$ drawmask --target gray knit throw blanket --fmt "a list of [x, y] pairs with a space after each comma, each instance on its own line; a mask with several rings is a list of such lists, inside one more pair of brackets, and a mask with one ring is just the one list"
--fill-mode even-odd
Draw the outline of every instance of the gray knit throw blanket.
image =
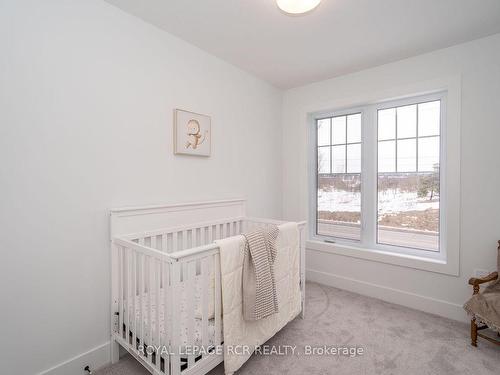
[[252, 321], [261, 319], [278, 312], [277, 294], [273, 266], [277, 255], [276, 242], [279, 232], [278, 227], [274, 227], [267, 231], [260, 229], [243, 234], [246, 240], [244, 258], [242, 277], [243, 303], [243, 319]]

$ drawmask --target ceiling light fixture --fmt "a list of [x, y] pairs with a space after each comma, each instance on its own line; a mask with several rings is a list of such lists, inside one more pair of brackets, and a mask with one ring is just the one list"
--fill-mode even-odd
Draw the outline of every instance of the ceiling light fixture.
[[317, 7], [320, 4], [321, 0], [276, 0], [277, 6], [284, 12], [290, 15], [298, 15], [306, 13], [311, 11]]

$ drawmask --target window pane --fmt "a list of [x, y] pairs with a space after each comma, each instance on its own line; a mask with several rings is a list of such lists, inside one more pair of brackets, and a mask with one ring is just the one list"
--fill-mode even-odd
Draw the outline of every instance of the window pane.
[[360, 240], [361, 208], [361, 176], [358, 174], [344, 174], [344, 175], [321, 177], [318, 179], [317, 226], [317, 233], [321, 235], [338, 237], [356, 240]]
[[[440, 101], [433, 102], [411, 105], [396, 108], [397, 143], [390, 141], [378, 142], [379, 165], [377, 203], [378, 210], [377, 231], [377, 243], [435, 251], [439, 251], [439, 193], [440, 189], [439, 168], [439, 151]], [[379, 139], [389, 139], [392, 129], [392, 114], [389, 110], [379, 111]], [[397, 172], [393, 168], [394, 153], [397, 153]]]
[[411, 106], [397, 107], [397, 138], [405, 138], [416, 137], [417, 119], [417, 105], [409, 105]]
[[426, 171], [431, 172], [439, 168], [440, 137], [431, 137], [429, 138], [419, 138], [418, 145], [418, 167], [420, 172]]
[[396, 123], [396, 113], [395, 108], [390, 108], [392, 109], [380, 110], [378, 112], [378, 139], [380, 140], [391, 139], [395, 139]]
[[377, 231], [378, 243], [435, 251], [439, 251], [439, 172], [431, 173], [403, 173], [383, 174], [378, 176], [378, 226]]
[[353, 115], [349, 115], [347, 118], [347, 143], [352, 143], [361, 142], [361, 114], [355, 114]]
[[346, 116], [342, 116], [340, 117], [336, 117], [332, 119], [333, 134], [332, 139], [332, 144], [339, 144], [346, 143]]
[[318, 146], [330, 145], [331, 144], [330, 133], [330, 119], [323, 119], [317, 121], [317, 127], [318, 127], [317, 131], [318, 137]]
[[332, 149], [332, 169], [333, 169], [332, 173], [345, 173], [346, 171], [346, 167], [345, 163], [346, 159], [346, 148], [345, 144], [340, 146], [333, 146]]
[[353, 144], [347, 146], [347, 173], [361, 173], [361, 144]]
[[328, 146], [326, 147], [319, 147], [318, 150], [318, 173], [330, 173], [330, 147]]
[[440, 101], [436, 101], [432, 102], [424, 103], [418, 105], [418, 136], [440, 135]]
[[417, 167], [416, 152], [416, 139], [409, 139], [405, 140], [397, 140], [397, 172], [415, 172]]
[[395, 141], [383, 141], [378, 143], [378, 172], [395, 172], [396, 163], [395, 156]]

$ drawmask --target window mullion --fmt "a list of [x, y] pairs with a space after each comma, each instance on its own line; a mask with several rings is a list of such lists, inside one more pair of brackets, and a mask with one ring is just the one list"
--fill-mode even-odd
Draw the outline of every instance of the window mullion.
[[330, 169], [329, 167], [330, 173], [333, 173], [333, 154], [332, 150], [333, 140], [333, 129], [332, 120], [330, 117], [329, 121], [330, 133], [330, 143], [329, 147], [330, 161]]
[[418, 107], [419, 106], [417, 103], [416, 108], [416, 133], [415, 131], [416, 137], [416, 168], [415, 170], [418, 174], [419, 170], [419, 162], [418, 164], [419, 153], [418, 148], [419, 150], [419, 134], [418, 127], [419, 129], [418, 122], [419, 124]]
[[397, 108], [395, 111], [395, 171], [398, 172], [398, 123]]
[[344, 172], [347, 173], [348, 169], [347, 164], [347, 148], [348, 132], [347, 134], [348, 128], [347, 129], [348, 120], [348, 116], [346, 116], [345, 127], [345, 162], [344, 168], [345, 168]]
[[377, 157], [376, 148], [377, 142], [376, 119], [376, 112], [374, 107], [368, 107], [363, 111], [362, 126], [362, 210], [362, 231], [361, 236], [362, 244], [366, 246], [371, 246], [375, 244], [376, 212], [376, 193], [377, 189], [376, 182], [376, 161]]

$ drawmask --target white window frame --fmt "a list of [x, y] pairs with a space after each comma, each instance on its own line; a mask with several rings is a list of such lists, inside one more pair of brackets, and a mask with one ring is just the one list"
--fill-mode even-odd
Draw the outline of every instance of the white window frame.
[[[345, 107], [334, 110], [310, 113], [309, 120], [309, 150], [310, 160], [309, 165], [310, 171], [309, 192], [309, 240], [306, 247], [313, 250], [330, 252], [393, 264], [406, 266], [449, 274], [458, 275], [458, 248], [453, 250], [453, 257], [449, 257], [448, 240], [452, 235], [454, 247], [458, 245], [457, 234], [458, 221], [454, 220], [452, 233], [449, 234], [448, 215], [455, 210], [450, 210], [448, 196], [450, 189], [447, 181], [449, 152], [447, 148], [449, 123], [448, 108], [448, 90], [439, 90], [428, 94], [420, 95], [407, 95], [400, 99], [382, 100], [359, 106]], [[377, 110], [431, 101], [440, 100], [441, 104], [440, 159], [440, 218], [439, 251], [425, 250], [377, 243], [377, 148], [378, 144], [377, 129]], [[361, 189], [362, 193], [361, 210], [361, 237], [360, 241], [318, 235], [316, 230], [317, 204], [317, 169], [311, 170], [317, 163], [317, 133], [316, 119], [337, 116], [351, 113], [361, 113], [362, 129], [362, 152]], [[453, 203], [459, 204], [459, 194], [456, 188], [453, 192]], [[459, 134], [454, 137], [454, 144], [459, 140]], [[452, 151], [456, 154], [456, 144]]]

